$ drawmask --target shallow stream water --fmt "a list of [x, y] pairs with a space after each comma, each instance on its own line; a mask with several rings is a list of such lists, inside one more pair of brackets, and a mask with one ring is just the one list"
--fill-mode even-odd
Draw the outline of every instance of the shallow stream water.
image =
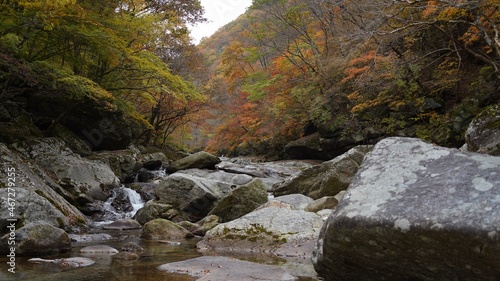
[[[36, 264], [29, 262], [27, 257], [16, 257], [16, 274], [7, 271], [7, 257], [0, 257], [0, 262], [3, 266], [0, 272], [0, 280], [47, 281], [160, 281], [193, 281], [197, 279], [186, 275], [182, 275], [166, 273], [157, 269], [158, 266], [167, 263], [185, 260], [204, 255], [196, 250], [196, 244], [199, 240], [198, 238], [177, 240], [171, 240], [175, 242], [180, 242], [180, 245], [163, 244], [156, 241], [144, 240], [140, 238], [140, 230], [132, 231], [99, 231], [99, 233], [107, 233], [113, 236], [113, 240], [101, 241], [72, 243], [72, 250], [67, 253], [55, 255], [39, 256], [45, 259], [56, 259], [74, 257], [86, 257], [96, 261], [93, 265], [82, 268], [63, 270], [52, 264]], [[113, 259], [112, 255], [98, 255], [80, 254], [80, 249], [86, 246], [95, 245], [107, 245], [120, 250], [127, 242], [134, 242], [144, 248], [146, 252], [139, 260], [131, 261]], [[280, 265], [293, 274], [294, 268], [284, 260], [274, 257], [254, 255], [237, 256], [233, 257], [259, 263]], [[318, 279], [308, 277], [300, 277], [299, 281], [309, 281]]]

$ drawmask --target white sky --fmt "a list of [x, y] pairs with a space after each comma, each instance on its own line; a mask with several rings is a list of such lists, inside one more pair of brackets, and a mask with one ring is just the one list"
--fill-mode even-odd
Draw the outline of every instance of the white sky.
[[198, 44], [203, 37], [208, 37], [218, 30], [219, 28], [232, 21], [245, 12], [245, 11], [251, 4], [253, 0], [201, 0], [201, 3], [205, 11], [204, 17], [208, 19], [208, 22], [199, 24], [191, 27], [191, 36], [193, 37], [195, 44]]

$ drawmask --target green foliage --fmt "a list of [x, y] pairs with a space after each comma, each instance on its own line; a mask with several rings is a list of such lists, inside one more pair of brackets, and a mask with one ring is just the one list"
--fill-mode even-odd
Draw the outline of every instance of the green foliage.
[[[121, 1], [67, 0], [48, 1], [44, 0], [27, 1], [15, 0], [0, 2], [0, 83], [10, 86], [18, 86], [20, 78], [33, 87], [36, 83], [41, 88], [57, 91], [69, 101], [82, 101], [89, 99], [102, 101], [125, 112], [133, 121], [144, 126], [147, 130], [151, 129], [153, 124], [149, 124], [151, 109], [158, 105], [158, 96], [167, 95], [177, 101], [170, 105], [181, 106], [184, 111], [187, 104], [197, 101], [203, 102], [204, 98], [196, 89], [191, 82], [173, 73], [168, 64], [177, 54], [171, 50], [167, 55], [164, 51], [174, 46], [179, 49], [183, 45], [190, 46], [187, 24], [203, 21], [202, 14], [203, 10], [199, 1], [184, 0], [178, 1], [145, 1], [141, 0], [127, 3]], [[30, 80], [21, 71], [23, 67], [27, 69], [26, 73], [32, 73], [36, 77]], [[186, 115], [180, 115], [178, 119], [183, 119]]]

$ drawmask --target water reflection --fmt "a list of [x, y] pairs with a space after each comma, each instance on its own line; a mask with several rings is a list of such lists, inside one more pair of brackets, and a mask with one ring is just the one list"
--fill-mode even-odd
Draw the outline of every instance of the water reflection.
[[[16, 274], [8, 273], [6, 265], [7, 257], [0, 257], [0, 261], [3, 265], [0, 274], [0, 280], [47, 281], [151, 281], [193, 281], [197, 279], [186, 275], [171, 274], [160, 271], [156, 267], [166, 263], [180, 261], [202, 256], [196, 249], [196, 244], [200, 239], [174, 240], [181, 245], [174, 245], [139, 239], [138, 232], [114, 231], [106, 231], [113, 236], [114, 240], [96, 242], [74, 243], [71, 252], [58, 255], [51, 255], [40, 257], [46, 259], [56, 259], [74, 257], [89, 257], [96, 263], [88, 267], [67, 270], [63, 270], [52, 264], [34, 264], [26, 261], [30, 258], [16, 257]], [[120, 250], [128, 241], [136, 243], [146, 250], [139, 260], [132, 261], [115, 259], [110, 255], [81, 254], [80, 249], [86, 246], [104, 244]], [[297, 268], [297, 264], [287, 264], [286, 260], [268, 256], [248, 255], [230, 255], [236, 258], [266, 264], [279, 265], [293, 274]], [[302, 277], [297, 280], [303, 281], [318, 280], [315, 278]], [[307, 270], [311, 270], [310, 262], [305, 262]]]
[[[93, 259], [96, 263], [88, 267], [66, 270], [62, 270], [58, 267], [52, 264], [35, 264], [28, 262], [29, 258], [19, 257], [16, 260], [16, 273], [14, 274], [7, 272], [6, 268], [0, 272], [0, 280], [21, 280], [26, 281], [30, 280], [45, 281], [84, 281], [88, 280], [97, 281], [117, 280], [124, 281], [132, 280], [149, 281], [163, 280], [174, 281], [190, 281], [196, 279], [184, 275], [168, 274], [157, 270], [157, 267], [162, 264], [194, 258], [202, 255], [197, 252], [195, 246], [198, 240], [194, 239], [178, 241], [182, 243], [177, 246], [150, 241], [141, 240], [136, 236], [128, 236], [128, 238], [117, 241], [110, 241], [79, 243], [74, 243], [72, 251], [66, 254], [42, 256], [45, 259], [55, 259], [81, 256]], [[82, 254], [78, 251], [83, 247], [91, 245], [104, 244], [119, 249], [128, 242], [135, 242], [146, 250], [146, 254], [137, 261], [115, 260], [109, 255]], [[8, 258], [1, 257], [0, 262], [5, 265]]]

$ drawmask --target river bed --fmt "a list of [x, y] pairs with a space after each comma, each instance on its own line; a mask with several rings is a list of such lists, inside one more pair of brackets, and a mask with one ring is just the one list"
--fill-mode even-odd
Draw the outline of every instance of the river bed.
[[[195, 249], [199, 238], [172, 240], [181, 244], [177, 245], [165, 244], [157, 241], [145, 240], [140, 238], [141, 229], [131, 231], [100, 231], [112, 235], [113, 239], [106, 241], [82, 242], [73, 242], [71, 252], [56, 255], [40, 256], [45, 259], [56, 259], [74, 257], [86, 257], [96, 261], [93, 265], [86, 267], [66, 270], [62, 270], [52, 264], [37, 264], [28, 262], [29, 257], [16, 257], [16, 273], [11, 273], [6, 270], [7, 258], [1, 256], [0, 261], [4, 266], [0, 274], [0, 280], [47, 281], [132, 281], [138, 280], [143, 281], [193, 281], [197, 279], [186, 275], [172, 274], [160, 271], [156, 268], [162, 264], [190, 259], [204, 255]], [[107, 245], [120, 250], [127, 242], [133, 242], [144, 248], [146, 253], [139, 260], [131, 261], [113, 259], [112, 255], [81, 254], [80, 249], [86, 246], [95, 245]], [[232, 256], [245, 260], [267, 264], [279, 265], [290, 271], [290, 267], [285, 260], [274, 257], [254, 255], [247, 255], [243, 256]], [[299, 281], [309, 281], [318, 279], [308, 277], [299, 277]]]

